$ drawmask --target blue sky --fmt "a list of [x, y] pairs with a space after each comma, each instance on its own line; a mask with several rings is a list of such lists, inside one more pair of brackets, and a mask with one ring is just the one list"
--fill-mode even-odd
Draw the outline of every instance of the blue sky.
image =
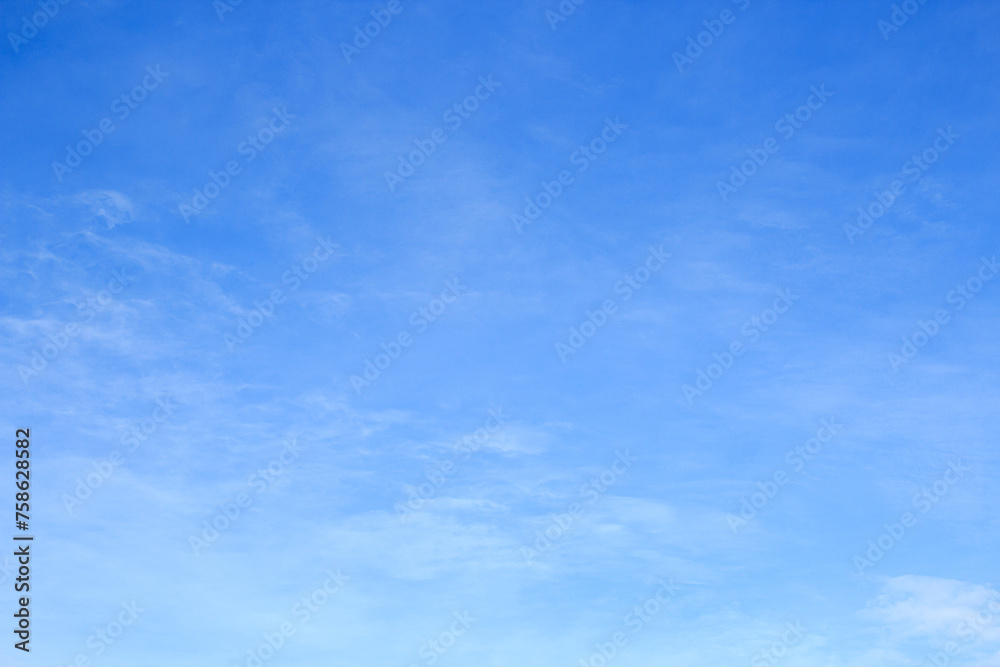
[[[13, 0], [2, 7], [0, 205], [2, 412], [7, 435], [27, 425], [33, 431], [33, 655], [5, 646], [3, 664], [24, 665], [586, 665], [914, 666], [935, 664], [1000, 666], [997, 414], [1000, 213], [997, 109], [1000, 12], [994, 2], [582, 2], [171, 2]], [[0, 560], [4, 609], [12, 608], [10, 561]]]

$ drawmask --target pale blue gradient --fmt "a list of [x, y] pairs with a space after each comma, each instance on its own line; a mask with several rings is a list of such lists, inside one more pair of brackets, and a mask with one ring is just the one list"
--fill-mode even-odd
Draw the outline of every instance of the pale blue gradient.
[[[33, 653], [2, 645], [0, 664], [125, 666], [252, 665], [267, 635], [282, 646], [263, 666], [580, 665], [621, 639], [607, 665], [916, 667], [957, 641], [950, 665], [1000, 666], [1000, 614], [970, 635], [961, 622], [990, 606], [997, 587], [1000, 280], [983, 280], [1000, 251], [1000, 7], [991, 1], [909, 2], [894, 31], [892, 1], [582, 2], [498, 2], [376, 2], [68, 1], [15, 51], [9, 38], [40, 5], [16, 0], [2, 6], [0, 224], [4, 437], [25, 426], [33, 430]], [[900, 179], [905, 186], [862, 234], [845, 229]], [[857, 563], [909, 511], [915, 522], [868, 566]], [[132, 603], [143, 610], [111, 646], [96, 638]], [[70, 170], [52, 167], [74, 146], [100, 130], [101, 141]], [[9, 571], [0, 568], [0, 612], [10, 621], [14, 600]], [[923, 329], [935, 330], [905, 364], [889, 361]], [[722, 198], [719, 184], [752, 160], [747, 181]], [[945, 135], [926, 170], [911, 163]]]

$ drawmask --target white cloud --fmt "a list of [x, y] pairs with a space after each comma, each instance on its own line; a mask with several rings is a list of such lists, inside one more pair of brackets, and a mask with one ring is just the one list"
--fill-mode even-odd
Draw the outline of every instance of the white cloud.
[[1000, 593], [990, 587], [949, 579], [912, 575], [887, 578], [879, 596], [869, 602], [860, 614], [862, 618], [883, 625], [894, 640], [926, 640], [941, 644], [951, 641], [969, 643], [977, 641], [1000, 642]]
[[125, 223], [132, 222], [134, 214], [134, 206], [131, 200], [121, 192], [103, 189], [82, 191], [73, 197], [72, 201], [89, 206], [92, 212], [106, 221], [108, 230]]

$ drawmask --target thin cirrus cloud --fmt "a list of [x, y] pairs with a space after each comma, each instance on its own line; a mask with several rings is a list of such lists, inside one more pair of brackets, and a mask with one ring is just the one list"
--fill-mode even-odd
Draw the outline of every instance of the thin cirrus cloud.
[[[986, 2], [926, 3], [886, 37], [878, 22], [892, 20], [893, 3], [785, 5], [764, 0], [663, 6], [647, 3], [408, 4], [384, 23], [384, 4], [291, 2], [274, 5], [224, 0], [149, 8], [126, 3], [69, 3], [5, 60], [3, 163], [0, 182], [0, 351], [8, 389], [0, 398], [9, 429], [29, 425], [36, 434], [37, 591], [32, 602], [39, 660], [57, 664], [288, 664], [583, 664], [923, 665], [945, 652], [952, 665], [1000, 665], [1000, 614], [993, 614], [998, 520], [989, 512], [998, 477], [995, 447], [997, 281], [984, 281], [960, 309], [951, 295], [996, 254], [995, 7]], [[52, 169], [145, 70], [158, 65], [169, 75], [61, 181]], [[960, 136], [863, 234], [845, 231], [944, 126]], [[725, 200], [718, 188], [822, 84], [833, 95]], [[294, 117], [251, 161], [237, 147], [268, 124], [276, 106]], [[661, 245], [670, 260], [627, 298], [615, 287]], [[455, 129], [444, 115], [489, 76], [501, 84]], [[737, 17], [679, 72], [675, 60], [725, 9]], [[133, 601], [143, 611], [99, 656], [91, 639]], [[891, 360], [942, 308], [952, 317], [901, 365]], [[825, 418], [843, 427], [799, 468], [794, 462]], [[340, 45], [381, 15], [384, 25], [347, 63]], [[39, 9], [23, 1], [3, 15], [4, 35]], [[204, 210], [185, 221], [181, 206], [222, 180]], [[268, 659], [260, 649], [285, 621], [296, 629]], [[629, 125], [615, 142], [593, 144], [609, 118]], [[462, 295], [436, 313], [445, 282], [458, 280]], [[314, 595], [325, 600], [304, 622], [293, 605]], [[330, 570], [348, 577], [336, 593], [318, 594]], [[778, 289], [795, 294], [791, 307], [771, 320]], [[956, 483], [937, 484], [957, 461], [967, 471]], [[402, 155], [415, 171], [390, 189]], [[563, 359], [558, 351], [583, 330], [586, 342]], [[474, 618], [467, 631], [448, 639], [457, 615]], [[476, 442], [493, 410], [505, 423]], [[890, 534], [907, 511], [916, 518], [900, 538]], [[448, 136], [416, 160], [437, 127]], [[738, 531], [731, 528], [746, 503], [755, 510]], [[528, 205], [540, 206], [537, 218], [517, 230]], [[663, 581], [676, 588], [666, 603], [654, 597]], [[166, 420], [153, 417], [164, 400], [175, 407]], [[336, 249], [312, 265], [321, 241]], [[563, 169], [574, 181], [552, 196]], [[277, 464], [290, 440], [302, 450]], [[607, 298], [618, 310], [601, 319]]]

